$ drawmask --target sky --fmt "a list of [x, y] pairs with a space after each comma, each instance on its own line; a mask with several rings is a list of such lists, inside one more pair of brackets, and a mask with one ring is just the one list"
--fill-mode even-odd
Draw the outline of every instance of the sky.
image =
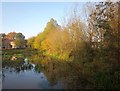
[[[29, 0], [29, 3], [28, 0], [2, 0], [2, 2], [0, 2], [0, 33], [2, 32], [6, 33], [13, 32], [19, 32], [23, 33], [26, 37], [27, 38], [32, 37], [30, 36], [35, 36], [39, 33], [43, 31], [48, 21], [52, 18], [53, 18], [57, 21], [59, 25], [61, 25], [63, 21], [61, 20], [68, 14], [69, 17], [69, 11], [71, 11], [71, 10], [74, 5], [74, 3], [70, 1], [82, 1], [80, 2], [79, 2], [81, 7], [83, 7], [82, 5], [83, 2], [92, 1], [96, 2], [97, 1], [103, 1], [101, 0], [66, 0], [67, 2], [61, 2], [65, 0], [58, 0], [59, 2], [48, 2], [49, 1], [47, 0], [40, 0], [42, 1], [47, 1], [47, 2], [34, 2], [39, 0]], [[55, 0], [51, 0], [53, 1]], [[1, 21], [2, 19], [2, 23]]]
[[39, 33], [43, 31], [48, 21], [52, 18], [53, 18], [57, 21], [60, 26], [62, 21], [62, 20], [65, 15], [68, 14], [65, 12], [69, 12], [74, 4], [71, 2], [55, 2], [57, 3], [53, 2], [3, 2], [2, 5], [2, 30], [3, 30], [2, 32], [6, 33], [6, 34], [10, 32], [20, 32], [24, 34], [26, 38], [33, 37], [31, 36], [35, 36]]

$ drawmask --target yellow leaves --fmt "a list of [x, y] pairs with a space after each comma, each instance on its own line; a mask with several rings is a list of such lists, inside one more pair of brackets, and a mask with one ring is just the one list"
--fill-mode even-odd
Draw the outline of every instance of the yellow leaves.
[[35, 37], [32, 37], [28, 39], [27, 44], [28, 45], [32, 47], [33, 49], [34, 47], [34, 45]]
[[50, 46], [49, 41], [50, 40], [46, 39], [45, 40], [41, 42], [41, 48], [44, 50], [49, 50], [49, 44]]

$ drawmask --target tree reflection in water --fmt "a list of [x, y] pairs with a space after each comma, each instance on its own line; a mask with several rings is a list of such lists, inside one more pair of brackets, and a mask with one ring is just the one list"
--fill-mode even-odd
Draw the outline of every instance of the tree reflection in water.
[[16, 72], [18, 72], [26, 70], [31, 70], [33, 68], [33, 64], [29, 63], [28, 59], [26, 58], [25, 57], [23, 64], [19, 67], [14, 68], [16, 69]]
[[[84, 88], [82, 89], [87, 88], [88, 84], [90, 88], [90, 84], [92, 84], [86, 79], [82, 75], [79, 69], [80, 69], [80, 67], [76, 65], [75, 66], [74, 68], [73, 63], [63, 61], [54, 59], [52, 58], [47, 57], [41, 58], [40, 58], [39, 54], [38, 56], [36, 55], [32, 55], [34, 56], [30, 56], [23, 58], [19, 59], [12, 61], [14, 60], [3, 61], [3, 78], [5, 78], [4, 71], [5, 71], [4, 69], [8, 70], [12, 72], [14, 71], [15, 73], [19, 73], [21, 72], [34, 70], [35, 72], [39, 74], [43, 73], [46, 77], [48, 81], [50, 86], [54, 86], [59, 83], [63, 83], [64, 84], [63, 88], [71, 89], [76, 88], [81, 88], [79, 89]], [[41, 76], [41, 79], [45, 78]]]
[[16, 60], [6, 60], [8, 61], [4, 60], [3, 63], [3, 68], [8, 69], [9, 69], [10, 72], [15, 71], [13, 72], [19, 73], [21, 71], [27, 70], [31, 70], [32, 69], [34, 65], [31, 63], [29, 63], [29, 61], [26, 57], [24, 60], [20, 59], [17, 59], [18, 58], [14, 56], [13, 55], [11, 59], [15, 58]]

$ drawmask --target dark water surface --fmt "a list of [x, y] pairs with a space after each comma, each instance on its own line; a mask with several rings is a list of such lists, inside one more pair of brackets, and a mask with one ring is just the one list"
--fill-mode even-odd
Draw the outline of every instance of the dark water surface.
[[[13, 61], [9, 60], [8, 59], [9, 63], [6, 62], [3, 67], [3, 89], [59, 89], [64, 88], [64, 84], [63, 82], [59, 80], [54, 83], [55, 82], [52, 82], [55, 80], [53, 76], [53, 78], [51, 78], [53, 74], [51, 72], [50, 76], [51, 74], [50, 78], [45, 75], [44, 71], [43, 71], [39, 68], [40, 67], [35, 65], [37, 64], [29, 63], [29, 61], [27, 60], [28, 62], [26, 62], [26, 57], [25, 59], [20, 61], [15, 60]], [[51, 83], [49, 80], [53, 80]], [[49, 73], [48, 74], [49, 76]]]
[[[3, 52], [2, 69], [2, 85], [3, 89], [78, 89], [88, 88], [87, 85], [88, 87], [90, 83], [86, 81], [87, 80], [83, 78], [85, 77], [81, 75], [81, 66], [78, 64], [74, 64], [74, 62], [70, 62], [49, 57], [41, 55], [39, 54], [41, 53], [37, 53], [31, 52], [33, 53], [25, 52], [27, 53], [21, 52], [20, 54], [19, 50], [11, 50], [13, 51], [7, 51]], [[15, 52], [17, 51], [17, 53]]]
[[39, 51], [35, 50], [31, 50], [25, 49], [21, 50], [14, 49], [16, 50], [3, 50], [2, 55], [2, 88], [5, 89], [74, 89], [102, 89], [106, 88], [110, 89], [119, 88], [120, 78], [120, 73], [119, 71], [115, 72], [112, 70], [110, 65], [105, 64], [106, 61], [100, 62], [102, 61], [90, 61], [87, 59], [82, 60], [83, 58], [81, 59], [82, 55], [79, 60], [79, 58], [75, 58], [75, 60], [71, 61], [59, 59], [56, 57], [52, 57], [44, 55], [44, 52]]

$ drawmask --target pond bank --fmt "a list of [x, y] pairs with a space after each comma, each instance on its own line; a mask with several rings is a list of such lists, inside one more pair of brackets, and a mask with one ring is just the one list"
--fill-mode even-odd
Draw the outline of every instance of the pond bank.
[[[2, 63], [3, 73], [7, 74], [6, 78], [4, 79], [11, 79], [11, 77], [16, 77], [22, 80], [24, 78], [28, 79], [30, 77], [29, 82], [35, 81], [36, 85], [34, 83], [31, 83], [31, 85], [34, 84], [34, 88], [51, 88], [55, 86], [55, 87], [59, 88], [58, 84], [60, 85], [62, 82], [62, 86], [64, 84], [62, 87], [62, 88], [79, 89], [111, 89], [118, 89], [120, 86], [120, 73], [119, 71], [115, 72], [112, 72], [107, 69], [109, 68], [105, 68], [108, 70], [104, 70], [103, 67], [99, 67], [102, 69], [94, 68], [98, 66], [93, 65], [96, 63], [93, 61], [94, 62], [80, 63], [81, 61], [80, 59], [75, 61], [69, 61], [59, 60], [59, 59], [43, 55], [43, 53], [39, 51], [31, 49], [16, 49], [12, 50], [3, 50], [2, 58], [3, 57]], [[8, 81], [6, 82], [2, 84], [6, 87], [4, 88], [8, 88], [6, 84], [10, 84], [10, 82]], [[40, 78], [45, 78], [48, 81], [45, 81], [41, 79], [39, 79], [39, 75], [41, 75], [42, 73], [42, 77]], [[33, 79], [30, 76], [34, 77], [38, 76], [37, 79], [39, 80]], [[40, 83], [43, 87], [35, 87]], [[13, 79], [12, 80], [14, 81], [18, 83], [19, 83], [19, 80]], [[29, 65], [23, 65], [25, 64], [25, 60], [27, 60], [28, 64]], [[24, 77], [26, 73], [27, 77], [28, 76], [28, 78], [26, 77]], [[13, 58], [17, 58], [13, 60], [10, 59]], [[39, 82], [43, 81], [42, 83]], [[34, 66], [34, 67], [32, 66], [33, 64]], [[21, 76], [22, 74], [23, 76], [23, 77]], [[47, 85], [51, 84], [50, 85], [50, 86]], [[47, 87], [45, 86], [46, 84], [47, 86]], [[14, 87], [13, 84], [12, 86]], [[23, 88], [25, 87], [24, 85]], [[21, 81], [20, 83], [22, 83]], [[27, 84], [26, 86], [28, 86]], [[17, 87], [19, 87], [18, 85]], [[13, 74], [15, 75], [12, 75]], [[43, 76], [44, 74], [44, 77]], [[24, 84], [24, 81], [23, 82]], [[45, 84], [42, 84], [43, 83]], [[60, 87], [61, 88], [61, 85]]]

